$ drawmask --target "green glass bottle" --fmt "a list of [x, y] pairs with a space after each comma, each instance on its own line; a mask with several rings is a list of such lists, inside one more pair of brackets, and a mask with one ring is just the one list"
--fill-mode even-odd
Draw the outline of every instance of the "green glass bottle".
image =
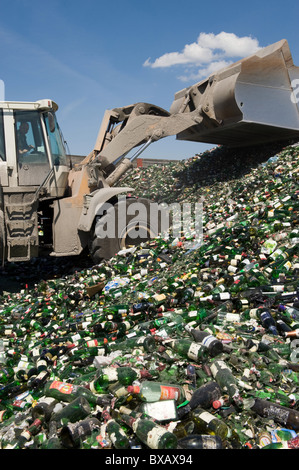
[[108, 411], [109, 410], [103, 410], [102, 414], [102, 418], [104, 419], [106, 425], [106, 429], [110, 439], [113, 445], [116, 449], [126, 449], [130, 447], [130, 443], [128, 438], [121, 426], [116, 420], [112, 418]]
[[114, 304], [116, 305], [112, 305], [104, 307], [103, 308], [103, 313], [108, 314], [120, 314], [125, 316], [126, 315], [130, 312], [130, 308], [129, 304]]
[[14, 370], [12, 367], [2, 366], [0, 370], [0, 384], [6, 384], [10, 382], [14, 377]]
[[14, 381], [9, 383], [3, 387], [0, 388], [0, 399], [5, 399], [13, 397], [27, 390], [27, 384], [23, 382], [16, 380]]
[[227, 393], [232, 401], [237, 405], [240, 406], [242, 405], [242, 401], [236, 379], [231, 370], [226, 363], [222, 360], [216, 360], [211, 363], [210, 368], [213, 376], [223, 392]]
[[183, 357], [191, 359], [197, 362], [206, 362], [209, 357], [209, 351], [207, 347], [200, 343], [197, 343], [187, 339], [182, 338], [178, 340], [174, 339], [169, 340], [165, 340], [164, 343], [166, 346], [171, 348]]
[[133, 431], [138, 439], [151, 449], [175, 449], [177, 446], [177, 440], [176, 436], [172, 433], [168, 431], [164, 427], [157, 424], [153, 421], [149, 419], [141, 418], [134, 418], [134, 416], [124, 414], [121, 418], [123, 422], [129, 426]]
[[213, 449], [222, 449], [223, 447], [221, 438], [217, 435], [213, 436], [213, 435], [192, 434], [182, 438], [178, 440], [178, 449], [208, 449], [206, 450]]
[[148, 332], [155, 329], [159, 328], [168, 323], [168, 319], [164, 318], [158, 318], [156, 319], [150, 320], [146, 322], [138, 323], [138, 330], [140, 331], [144, 331]]
[[71, 402], [72, 401], [79, 396], [86, 398], [88, 402], [92, 405], [100, 404], [99, 405], [109, 404], [110, 400], [105, 396], [102, 397], [94, 395], [91, 391], [84, 387], [82, 387], [69, 383], [56, 380], [51, 380], [53, 381], [48, 381], [44, 388], [44, 395], [54, 398], [59, 401]]
[[62, 449], [63, 447], [61, 442], [58, 436], [58, 425], [56, 421], [50, 421], [49, 424], [48, 428], [49, 430], [48, 435], [48, 439], [41, 445], [42, 449]]
[[206, 331], [202, 331], [198, 329], [195, 329], [186, 325], [185, 329], [193, 338], [195, 342], [198, 342], [202, 344], [206, 347], [208, 348], [209, 353], [211, 357], [215, 357], [223, 352], [223, 343], [219, 340], [213, 335]]
[[91, 435], [94, 430], [100, 430], [101, 426], [100, 421], [94, 417], [90, 417], [85, 419], [78, 421], [74, 423], [68, 423], [67, 425], [63, 426], [60, 432], [60, 439], [63, 447], [70, 449], [79, 448], [81, 443], [86, 437]]
[[36, 419], [29, 425], [29, 426], [24, 429], [16, 439], [17, 439], [17, 445], [19, 449], [27, 448], [33, 445], [33, 441], [32, 437], [38, 434], [41, 430], [43, 424], [42, 420]]
[[195, 424], [195, 431], [201, 434], [208, 434], [215, 435], [219, 436], [222, 440], [228, 439], [231, 435], [231, 431], [224, 421], [218, 418], [214, 415], [208, 411], [202, 408], [198, 407], [193, 409], [191, 413], [191, 417]]
[[[40, 419], [44, 421], [42, 422], [49, 422], [53, 411], [55, 407], [59, 402], [53, 398], [49, 397], [43, 397], [32, 407], [31, 412], [31, 414], [33, 419]], [[61, 408], [62, 405], [59, 404]]]
[[57, 411], [52, 413], [51, 419], [57, 422], [61, 426], [65, 425], [70, 422], [73, 423], [82, 420], [88, 416], [92, 411], [90, 404], [84, 396], [79, 396]]
[[131, 367], [124, 366], [118, 367], [109, 366], [105, 368], [101, 369], [94, 381], [89, 384], [90, 390], [94, 393], [102, 393], [103, 390], [109, 386], [109, 384], [117, 381], [124, 385], [130, 385], [135, 380], [151, 376], [147, 371]]
[[156, 348], [156, 344], [155, 339], [151, 336], [141, 336], [137, 335], [133, 337], [127, 337], [124, 341], [118, 342], [110, 342], [107, 348], [108, 352], [120, 350], [125, 351], [130, 351], [135, 348], [142, 349], [148, 352], [153, 352]]
[[7, 404], [6, 406], [5, 404], [5, 408], [1, 409], [0, 412], [0, 423], [9, 419], [14, 413], [14, 409], [12, 405]]

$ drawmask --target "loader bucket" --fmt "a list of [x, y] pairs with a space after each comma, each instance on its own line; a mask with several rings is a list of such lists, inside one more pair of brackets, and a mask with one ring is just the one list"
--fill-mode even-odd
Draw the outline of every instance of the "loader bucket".
[[175, 94], [175, 98], [170, 109], [171, 114], [191, 112], [195, 109], [201, 109], [205, 119], [200, 123], [177, 134], [177, 139], [238, 147], [285, 140], [299, 139], [299, 67], [294, 66], [287, 40], [282, 40], [259, 51], [255, 54], [239, 61], [211, 75], [207, 79], [200, 82]]

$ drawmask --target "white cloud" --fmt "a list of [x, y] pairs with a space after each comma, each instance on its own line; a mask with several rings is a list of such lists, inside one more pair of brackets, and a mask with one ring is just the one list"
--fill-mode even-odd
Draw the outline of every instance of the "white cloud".
[[[188, 75], [183, 75], [178, 78], [185, 82], [189, 78], [201, 78], [232, 63], [233, 59], [242, 58], [255, 53], [260, 49], [258, 40], [249, 36], [239, 37], [233, 33], [222, 32], [216, 35], [212, 33], [202, 33], [198, 36], [197, 41], [190, 44], [186, 44], [181, 52], [174, 52], [166, 53], [156, 59], [152, 62], [149, 57], [142, 65], [153, 68], [164, 68], [179, 65], [187, 65], [190, 71]], [[200, 67], [200, 69], [194, 72], [195, 67]]]
[[202, 45], [202, 47], [206, 47], [213, 50], [219, 50], [221, 55], [228, 57], [244, 57], [250, 55], [254, 53], [259, 49], [259, 45], [257, 40], [249, 36], [239, 37], [232, 33], [221, 32], [217, 36], [212, 33], [207, 34], [205, 33], [201, 33], [198, 38], [198, 43]]
[[207, 77], [213, 73], [226, 67], [233, 63], [232, 61], [220, 60], [218, 61], [212, 62], [206, 67], [198, 69], [196, 73], [187, 73], [186, 75], [182, 75], [178, 77], [181, 81], [188, 81], [191, 79], [195, 81], [197, 80], [198, 81]]

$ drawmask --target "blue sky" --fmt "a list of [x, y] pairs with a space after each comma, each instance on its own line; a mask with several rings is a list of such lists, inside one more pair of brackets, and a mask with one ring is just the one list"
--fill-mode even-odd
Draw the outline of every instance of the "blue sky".
[[[51, 98], [59, 104], [57, 116], [71, 153], [85, 155], [92, 151], [105, 110], [141, 101], [152, 103], [169, 110], [176, 92], [206, 77], [205, 73], [212, 69], [217, 61], [224, 64], [238, 60], [257, 47], [263, 47], [282, 39], [288, 40], [295, 64], [299, 66], [299, 3], [295, 1], [219, 1], [207, 2], [191, 0], [178, 1], [174, 0], [149, 0], [145, 2], [134, 0], [104, 2], [97, 0], [52, 0], [48, 2], [40, 0], [12, 0], [1, 2], [0, 19], [1, 80], [5, 82], [5, 99], [13, 101], [33, 101], [44, 98]], [[178, 141], [170, 137], [151, 145], [144, 153], [143, 157], [171, 158], [178, 159], [189, 158], [209, 147], [205, 144], [198, 144]], [[218, 58], [219, 44], [226, 44]]]

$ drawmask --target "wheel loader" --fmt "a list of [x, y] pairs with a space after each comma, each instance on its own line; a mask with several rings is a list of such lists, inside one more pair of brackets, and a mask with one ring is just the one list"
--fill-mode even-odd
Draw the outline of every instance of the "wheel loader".
[[[56, 119], [57, 103], [47, 99], [34, 102], [11, 102], [5, 101], [0, 103], [0, 260], [11, 262], [26, 261], [39, 256], [42, 250], [47, 249], [52, 256], [67, 256], [78, 255], [87, 248], [95, 262], [109, 258], [122, 249], [157, 235], [161, 225], [159, 217], [163, 219], [163, 210], [155, 220], [149, 216], [151, 201], [133, 198], [134, 188], [117, 186], [118, 179], [133, 165], [133, 161], [150, 143], [174, 134], [177, 139], [238, 147], [299, 138], [299, 107], [297, 97], [299, 85], [299, 68], [294, 65], [287, 40], [282, 40], [211, 75], [206, 79], [176, 93], [169, 111], [152, 104], [140, 102], [127, 106], [106, 111], [93, 149], [80, 163], [70, 166], [68, 162], [61, 132]], [[115, 231], [112, 237], [103, 228], [114, 224]], [[136, 204], [146, 209], [136, 216]], [[134, 149], [134, 156], [127, 156]]]

